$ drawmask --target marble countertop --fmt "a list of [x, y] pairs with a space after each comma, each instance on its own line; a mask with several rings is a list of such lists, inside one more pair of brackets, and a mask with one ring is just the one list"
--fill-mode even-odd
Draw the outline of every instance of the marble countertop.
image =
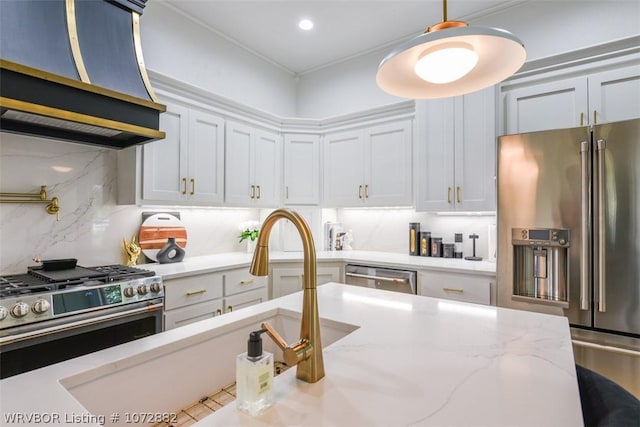
[[[290, 425], [373, 426], [421, 425], [560, 426], [577, 426], [583, 423], [568, 321], [564, 317], [442, 300], [400, 293], [329, 283], [318, 288], [319, 311], [322, 318], [357, 326], [356, 330], [324, 349], [326, 377], [313, 385], [295, 379], [295, 369], [290, 369], [274, 379], [275, 405], [256, 418], [238, 412], [234, 405], [228, 405], [200, 421], [199, 425], [286, 426]], [[2, 413], [27, 413], [88, 414], [87, 410], [63, 385], [71, 377], [84, 375], [96, 369], [116, 369], [128, 360], [171, 352], [198, 335], [268, 311], [280, 308], [299, 312], [301, 308], [301, 293], [296, 293], [257, 305], [6, 379], [0, 381]], [[136, 393], [135, 387], [126, 387], [117, 393]], [[180, 364], [162, 368], [180, 370]], [[163, 393], [177, 392], [169, 387]]]
[[[352, 250], [354, 251], [321, 251], [316, 253], [317, 263], [336, 261], [340, 262], [366, 264], [381, 266], [401, 268], [438, 270], [455, 272], [491, 275], [496, 275], [496, 264], [488, 261], [469, 261], [461, 259], [439, 258], [412, 256], [396, 253]], [[168, 264], [144, 264], [137, 267], [153, 270], [165, 279], [172, 279], [192, 275], [245, 267], [249, 266], [253, 254], [240, 252], [231, 252], [204, 256], [188, 257], [181, 262]], [[270, 252], [270, 263], [302, 262], [303, 258], [302, 252]]]

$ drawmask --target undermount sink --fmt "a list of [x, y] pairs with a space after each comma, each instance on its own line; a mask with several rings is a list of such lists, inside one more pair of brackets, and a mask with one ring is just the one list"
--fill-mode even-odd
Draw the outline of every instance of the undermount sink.
[[[268, 321], [288, 343], [298, 341], [300, 332], [300, 312], [276, 308], [154, 348], [120, 360], [62, 379], [61, 383], [91, 414], [132, 413], [148, 412], [153, 413], [175, 411], [235, 382], [235, 357], [246, 350], [249, 332], [260, 329], [261, 322]], [[320, 325], [323, 348], [328, 346], [357, 329], [357, 326], [320, 318]], [[263, 342], [265, 351], [273, 353], [275, 360], [283, 360], [281, 350], [267, 337]]]

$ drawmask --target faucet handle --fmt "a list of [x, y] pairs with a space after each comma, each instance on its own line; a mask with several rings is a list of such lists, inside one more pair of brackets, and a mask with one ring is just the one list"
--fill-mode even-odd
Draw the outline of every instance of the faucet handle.
[[267, 322], [263, 322], [261, 326], [277, 345], [282, 350], [285, 364], [289, 366], [295, 366], [300, 362], [309, 358], [313, 352], [313, 348], [310, 344], [307, 339], [302, 338], [296, 344], [288, 345], [276, 330]]

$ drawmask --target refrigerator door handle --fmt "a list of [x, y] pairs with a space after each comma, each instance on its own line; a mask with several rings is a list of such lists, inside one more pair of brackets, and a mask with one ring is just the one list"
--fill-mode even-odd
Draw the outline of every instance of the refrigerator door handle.
[[598, 163], [597, 167], [598, 171], [598, 194], [597, 198], [598, 220], [598, 291], [599, 294], [598, 307], [599, 312], [606, 312], [606, 307], [605, 256], [606, 233], [605, 220], [605, 157], [606, 141], [602, 139], [597, 139]]
[[589, 259], [590, 255], [589, 228], [589, 141], [582, 141], [580, 145], [581, 165], [581, 236], [580, 285], [580, 310], [590, 310], [589, 291], [590, 270]]

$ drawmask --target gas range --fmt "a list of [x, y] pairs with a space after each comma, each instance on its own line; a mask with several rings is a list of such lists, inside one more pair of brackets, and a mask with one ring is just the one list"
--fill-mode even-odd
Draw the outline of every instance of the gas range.
[[163, 297], [162, 279], [152, 271], [120, 265], [108, 265], [92, 267], [77, 267], [70, 269], [48, 271], [39, 266], [29, 267], [26, 274], [0, 276], [0, 330], [4, 332], [8, 328], [60, 318], [117, 306], [138, 303]]

